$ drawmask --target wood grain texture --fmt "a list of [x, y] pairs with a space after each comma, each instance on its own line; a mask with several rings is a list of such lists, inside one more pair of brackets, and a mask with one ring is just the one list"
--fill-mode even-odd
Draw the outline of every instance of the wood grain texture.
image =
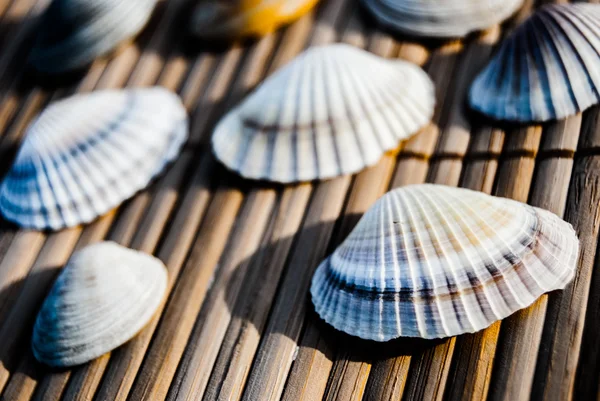
[[[108, 400], [455, 400], [598, 399], [600, 370], [599, 322], [600, 312], [600, 274], [594, 271], [597, 262], [600, 149], [600, 112], [597, 107], [568, 119], [539, 126], [512, 127], [499, 125], [466, 111], [464, 99], [471, 81], [486, 63], [498, 42], [537, 7], [553, 1], [528, 1], [510, 22], [457, 41], [420, 43], [379, 30], [356, 3], [344, 0], [323, 0], [316, 9], [292, 25], [258, 41], [214, 49], [187, 41], [183, 22], [194, 3], [186, 0], [161, 0], [149, 24], [134, 42], [107, 58], [97, 60], [85, 74], [61, 85], [45, 85], [23, 68], [37, 19], [50, 0], [0, 0], [0, 177], [9, 168], [29, 123], [49, 102], [77, 93], [109, 88], [160, 85], [179, 93], [191, 117], [190, 137], [177, 161], [147, 189], [90, 225], [54, 233], [26, 231], [0, 220], [0, 398], [9, 401]], [[398, 340], [383, 345], [358, 340], [333, 330], [316, 316], [308, 297], [311, 276], [318, 263], [345, 238], [371, 204], [389, 188], [424, 182], [460, 186], [521, 200], [563, 216], [574, 225], [583, 242], [577, 278], [567, 290], [541, 297], [536, 303], [481, 332], [438, 341]], [[207, 142], [217, 121], [259, 83], [307, 47], [341, 40], [387, 58], [403, 58], [424, 66], [436, 84], [437, 105], [432, 123], [370, 168], [358, 174], [323, 182], [284, 186], [243, 180], [226, 171], [212, 156]], [[132, 341], [91, 363], [57, 372], [38, 364], [28, 346], [35, 313], [62, 266], [76, 249], [105, 238], [158, 256], [169, 268], [168, 297], [153, 320]]]

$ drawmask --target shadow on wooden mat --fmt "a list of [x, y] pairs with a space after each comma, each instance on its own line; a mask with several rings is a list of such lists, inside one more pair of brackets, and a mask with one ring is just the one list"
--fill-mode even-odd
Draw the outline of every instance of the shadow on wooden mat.
[[[24, 324], [22, 332], [18, 334], [16, 342], [10, 342], [10, 347], [6, 348], [4, 343], [0, 343], [0, 361], [9, 371], [14, 372], [18, 367], [18, 362], [25, 355], [29, 354], [34, 361], [31, 349], [31, 338], [33, 326], [39, 309], [63, 266], [51, 266], [31, 272], [24, 278], [14, 281], [0, 292], [0, 321], [3, 325], [0, 335], [9, 328], [12, 316], [20, 320], [26, 319]], [[49, 371], [51, 367], [44, 367], [40, 364], [37, 368], [25, 372], [33, 378], [40, 378]], [[21, 311], [17, 308], [24, 305], [29, 310], [34, 310], [34, 313], [25, 315], [25, 311]], [[31, 288], [38, 290], [35, 294], [32, 294]], [[5, 227], [0, 222], [0, 231]], [[24, 302], [22, 297], [28, 297]], [[51, 369], [55, 372], [60, 370]]]
[[[439, 341], [404, 338], [383, 343], [365, 340], [337, 331], [320, 319], [313, 307], [308, 290], [304, 290], [302, 294], [295, 294], [299, 286], [306, 288], [314, 271], [321, 259], [315, 260], [313, 254], [315, 249], [303, 249], [304, 242], [314, 245], [312, 241], [304, 239], [323, 237], [323, 233], [333, 229], [336, 222], [328, 222], [302, 229], [294, 236], [285, 238], [262, 247], [248, 259], [240, 263], [227, 282], [226, 299], [233, 318], [243, 320], [242, 326], [251, 325], [264, 335], [267, 325], [269, 333], [288, 334], [290, 327], [299, 324], [317, 330], [320, 338], [319, 347], [323, 347], [323, 353], [328, 351], [324, 348], [353, 350], [350, 357], [362, 360], [384, 359], [397, 356], [418, 354], [437, 345]], [[360, 219], [361, 215], [344, 216], [345, 224], [354, 224]], [[303, 323], [299, 321], [296, 313], [299, 308], [305, 308], [306, 315]], [[290, 253], [285, 263], [281, 253], [291, 245]], [[313, 347], [305, 343], [301, 338], [297, 341], [301, 347]], [[302, 305], [295, 304], [292, 298], [300, 301]], [[200, 325], [204, 323], [199, 321], [195, 324]]]

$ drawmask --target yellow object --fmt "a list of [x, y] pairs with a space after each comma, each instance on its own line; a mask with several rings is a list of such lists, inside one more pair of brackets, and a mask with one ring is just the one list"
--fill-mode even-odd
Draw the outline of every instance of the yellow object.
[[192, 20], [192, 33], [201, 38], [210, 39], [237, 39], [247, 37], [261, 37], [274, 31], [282, 25], [290, 23], [307, 13], [319, 0], [210, 0], [201, 4], [195, 10]]

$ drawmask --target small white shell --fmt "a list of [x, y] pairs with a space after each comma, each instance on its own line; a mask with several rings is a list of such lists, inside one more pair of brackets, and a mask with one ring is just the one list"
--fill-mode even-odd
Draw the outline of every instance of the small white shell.
[[112, 209], [144, 187], [173, 160], [187, 137], [187, 115], [179, 98], [167, 90], [157, 87], [153, 88], [116, 91], [104, 91], [74, 96], [50, 105], [28, 129], [24, 142], [11, 169], [0, 187], [0, 210], [6, 218], [24, 227], [55, 230], [89, 222]]
[[503, 44], [484, 71], [477, 77], [470, 90], [469, 101], [472, 108], [495, 119], [519, 122], [539, 122], [564, 118], [582, 111], [600, 101], [600, 6], [595, 4], [564, 4], [544, 6], [521, 25], [515, 31]]
[[264, 82], [243, 103], [226, 115], [216, 128], [212, 140], [213, 150], [219, 160], [229, 168], [248, 178], [275, 181], [284, 183], [328, 178], [356, 172], [377, 162], [386, 151], [396, 148], [399, 142], [414, 134], [429, 122], [432, 116], [435, 102], [433, 83], [418, 66], [400, 60], [386, 60], [359, 49], [342, 44], [310, 48]]
[[43, 16], [36, 42], [30, 56], [30, 62], [39, 71], [46, 73], [60, 73], [84, 67], [89, 64], [97, 57], [105, 54], [115, 49], [120, 44], [140, 32], [149, 19], [157, 0], [53, 0]]
[[421, 37], [444, 38], [462, 37], [472, 32], [482, 30], [502, 22], [516, 12], [522, 5], [525, 0], [363, 0], [363, 3], [379, 23], [388, 28], [399, 32]]
[[59, 276], [43, 304], [35, 323], [32, 340], [32, 349], [35, 356], [40, 362], [57, 367], [68, 367], [88, 362], [118, 347], [133, 338], [150, 320], [164, 299], [167, 283], [167, 270], [160, 260], [144, 253], [125, 248], [112, 242], [102, 242], [87, 247], [74, 254]]
[[366, 339], [382, 341], [403, 337], [442, 338], [480, 330], [531, 304], [543, 293], [565, 287], [574, 277], [579, 249], [579, 242], [571, 226], [550, 212], [511, 200], [493, 197], [479, 192], [436, 185], [416, 185], [393, 190], [385, 195], [366, 213], [352, 232], [336, 251], [319, 266], [313, 278], [311, 292], [316, 311], [324, 320], [339, 330]]

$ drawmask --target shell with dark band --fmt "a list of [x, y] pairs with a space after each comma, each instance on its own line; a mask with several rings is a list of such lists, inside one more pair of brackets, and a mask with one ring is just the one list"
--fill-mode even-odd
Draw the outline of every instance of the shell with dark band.
[[508, 199], [494, 197], [475, 191], [435, 185], [416, 185], [393, 190], [385, 195], [364, 215], [350, 235], [318, 268], [312, 280], [311, 295], [317, 313], [332, 326], [351, 335], [375, 341], [386, 341], [400, 337], [440, 338], [479, 331], [531, 304], [543, 293], [564, 288], [574, 276], [579, 250], [579, 242], [571, 225], [550, 212]]
[[384, 59], [357, 48], [342, 44], [310, 48], [266, 80], [238, 106], [227, 114], [216, 128], [212, 138], [213, 152], [224, 165], [245, 177], [285, 183], [329, 178], [357, 172], [377, 162], [385, 152], [397, 148], [400, 142], [415, 134], [430, 121], [433, 114], [435, 99], [433, 83], [422, 69], [405, 61]]

